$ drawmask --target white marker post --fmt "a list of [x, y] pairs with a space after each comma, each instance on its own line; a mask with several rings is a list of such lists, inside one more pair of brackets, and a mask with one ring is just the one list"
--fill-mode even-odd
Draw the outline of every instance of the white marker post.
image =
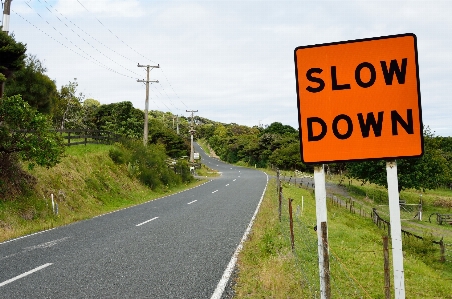
[[396, 160], [391, 160], [386, 162], [389, 204], [390, 218], [391, 234], [393, 258], [394, 285], [395, 295], [395, 299], [404, 299], [405, 297], [404, 272], [403, 261], [402, 242], [401, 225], [400, 215], [399, 194], [398, 188], [397, 165]]
[[331, 294], [330, 281], [329, 258], [328, 246], [327, 215], [326, 195], [325, 178], [324, 167], [323, 164], [320, 166], [315, 166], [314, 170], [315, 197], [316, 203], [317, 230], [318, 242], [319, 268], [321, 299], [329, 299]]

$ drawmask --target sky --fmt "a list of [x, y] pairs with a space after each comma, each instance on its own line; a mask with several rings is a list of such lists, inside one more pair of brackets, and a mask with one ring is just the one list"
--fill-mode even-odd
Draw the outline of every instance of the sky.
[[74, 81], [78, 82], [78, 92], [103, 104], [131, 101], [136, 108], [145, 109], [146, 85], [136, 81], [146, 79], [146, 69], [136, 65], [160, 66], [151, 70], [149, 79], [160, 81], [150, 85], [149, 110], [167, 111], [189, 117], [187, 110], [199, 110], [195, 114], [215, 121], [252, 126], [278, 122], [298, 128], [298, 116], [294, 56], [294, 48], [301, 46], [408, 33], [414, 33], [417, 37], [418, 59], [423, 121], [437, 136], [452, 136], [452, 107], [449, 96], [452, 88], [452, 1], [396, 1], [290, 1], [212, 0], [206, 1], [110, 0], [13, 0], [11, 5], [10, 30], [18, 41], [27, 44], [27, 53], [36, 56], [47, 69], [47, 75], [60, 87]]

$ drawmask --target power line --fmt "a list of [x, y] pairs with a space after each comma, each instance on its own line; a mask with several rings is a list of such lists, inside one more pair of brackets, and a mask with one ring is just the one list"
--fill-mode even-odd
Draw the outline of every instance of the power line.
[[[94, 17], [100, 24], [114, 36], [122, 43], [137, 54], [143, 58], [151, 62], [156, 63], [156, 62], [146, 57], [142, 54], [137, 51], [121, 39], [108, 28], [96, 17]], [[180, 99], [179, 95], [176, 93], [173, 87], [163, 70], [161, 70], [163, 75], [168, 83], [170, 87], [176, 96]], [[87, 12], [91, 13], [86, 6], [83, 5], [80, 0], [77, 0], [77, 1]], [[183, 105], [187, 108], [189, 107], [184, 103], [181, 101]]]
[[[122, 43], [137, 54], [143, 58], [152, 62], [155, 63], [154, 61], [146, 57], [137, 51], [126, 43], [115, 34], [107, 27], [96, 17], [94, 17], [100, 24], [114, 36]], [[78, 0], [77, 1], [86, 11], [92, 13]]]
[[[36, 26], [26, 19], [21, 15], [13, 10], [12, 11], [28, 23], [49, 37], [61, 45], [75, 53], [85, 59], [90, 60], [94, 62], [100, 66], [114, 73], [130, 78], [135, 79], [135, 78], [116, 71], [100, 62], [82, 49], [66, 37], [52, 25], [44, 18], [37, 12], [35, 11], [36, 14], [42, 19], [60, 35], [76, 48], [85, 54], [87, 57], [75, 51], [71, 48], [65, 45], [41, 29]], [[33, 10], [33, 8], [27, 3], [25, 4], [28, 6]]]
[[69, 22], [85, 34], [103, 46], [109, 50], [122, 57], [123, 58], [128, 60], [132, 62], [136, 62], [135, 61], [117, 52], [113, 49], [103, 43], [97, 39], [81, 28], [76, 24], [69, 19], [58, 11], [58, 10], [51, 5], [45, 0], [43, 1], [45, 2], [57, 12], [62, 16]]
[[[112, 62], [116, 64], [122, 68], [138, 76], [140, 75], [131, 70], [126, 67], [123, 66], [114, 60], [107, 56], [102, 52], [95, 47], [71, 28], [63, 21], [56, 15], [46, 6], [46, 8], [51, 14], [55, 15], [55, 17], [69, 29], [81, 39], [85, 42], [100, 54]], [[42, 4], [43, 3], [39, 0], [37, 1]], [[40, 16], [36, 11], [36, 13], [42, 18], [42, 16]], [[64, 17], [61, 13], [59, 14], [63, 17]], [[30, 5], [26, 4], [31, 8]], [[56, 31], [55, 27], [51, 26], [55, 29]], [[48, 21], [46, 21], [49, 25]], [[66, 17], [65, 18], [69, 21]]]
[[[66, 44], [39, 27], [33, 24], [23, 16], [14, 11], [12, 11], [33, 27], [62, 46], [83, 58], [96, 64], [109, 71], [127, 78], [136, 79], [140, 75], [117, 62], [101, 50], [94, 46], [84, 35], [87, 36], [112, 52], [130, 61], [134, 61], [109, 47], [97, 39], [61, 13], [46, 0], [38, 0], [38, 2], [44, 6], [48, 12], [54, 15], [66, 28], [71, 30], [74, 34], [98, 53], [121, 68], [135, 75], [136, 77], [117, 71], [111, 67], [103, 63], [97, 58], [85, 50], [68, 36], [62, 33], [57, 26], [52, 25], [45, 17], [29, 5], [29, 1], [24, 3], [31, 9], [56, 32], [66, 40]], [[182, 110], [175, 105], [164, 86], [160, 88], [153, 87], [158, 92], [154, 94], [157, 97], [165, 97], [169, 100], [170, 106], [177, 110]], [[124, 41], [117, 36], [113, 31], [108, 28], [96, 17], [93, 17], [118, 40], [138, 55], [150, 61], [153, 61], [140, 53], [134, 49]], [[164, 71], [162, 70], [163, 75], [170, 88], [174, 94], [187, 109], [188, 107], [180, 98], [176, 92]], [[86, 11], [90, 12], [87, 7], [83, 5], [82, 1], [76, 0]], [[172, 109], [164, 102], [162, 102], [165, 107], [172, 113], [173, 113]], [[76, 32], [75, 29], [80, 30], [83, 34]]]

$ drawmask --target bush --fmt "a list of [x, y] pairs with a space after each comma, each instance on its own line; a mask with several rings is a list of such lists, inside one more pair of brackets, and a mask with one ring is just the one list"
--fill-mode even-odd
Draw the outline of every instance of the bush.
[[125, 163], [124, 156], [124, 151], [117, 147], [110, 149], [109, 154], [109, 156], [115, 164], [123, 164]]
[[407, 236], [403, 238], [403, 246], [406, 251], [416, 255], [420, 258], [426, 263], [430, 264], [434, 262], [439, 260], [439, 249], [440, 249], [439, 245], [433, 243], [434, 239], [432, 233], [425, 233], [422, 240], [411, 236]]
[[[151, 144], [144, 146], [141, 141], [135, 140], [124, 140], [120, 143], [116, 143], [114, 148], [109, 151], [110, 158], [117, 164], [125, 164], [127, 168], [128, 172], [131, 177], [136, 177], [144, 184], [153, 190], [162, 188], [166, 188], [178, 185], [182, 182], [187, 182], [191, 181], [192, 177], [188, 170], [188, 166], [186, 162], [178, 162], [175, 170], [169, 168], [166, 161], [167, 157], [164, 145], [156, 144]], [[176, 170], [180, 170], [178, 175]]]

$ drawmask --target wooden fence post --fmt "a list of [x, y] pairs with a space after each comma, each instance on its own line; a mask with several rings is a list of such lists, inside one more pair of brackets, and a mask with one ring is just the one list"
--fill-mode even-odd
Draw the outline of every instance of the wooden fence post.
[[330, 299], [331, 297], [331, 290], [330, 275], [329, 254], [329, 250], [327, 231], [327, 223], [325, 222], [321, 222], [321, 235], [322, 239], [323, 255], [323, 270], [324, 276], [323, 280], [325, 284], [325, 297], [326, 299]]
[[389, 299], [391, 298], [390, 291], [390, 268], [389, 253], [388, 238], [387, 236], [383, 236], [383, 244], [384, 264], [384, 283], [385, 283], [384, 287], [385, 299]]

